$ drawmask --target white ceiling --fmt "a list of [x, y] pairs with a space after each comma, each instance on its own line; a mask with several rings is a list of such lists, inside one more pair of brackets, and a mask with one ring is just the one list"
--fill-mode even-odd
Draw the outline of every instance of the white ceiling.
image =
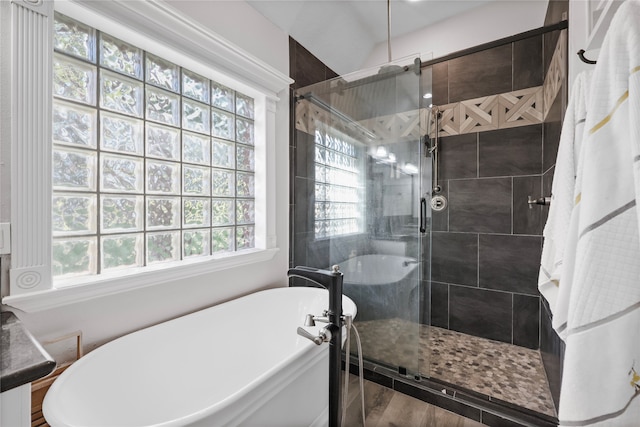
[[[387, 42], [387, 0], [247, 0], [249, 4], [277, 26], [292, 37], [331, 68], [340, 74], [345, 74], [359, 69], [377, 44]], [[401, 0], [390, 0], [391, 38], [410, 33], [474, 8], [496, 0], [423, 0], [419, 1]]]

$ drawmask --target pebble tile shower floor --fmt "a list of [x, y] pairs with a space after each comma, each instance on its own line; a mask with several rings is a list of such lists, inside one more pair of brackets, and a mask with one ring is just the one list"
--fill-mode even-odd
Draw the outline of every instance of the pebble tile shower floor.
[[[362, 339], [363, 351], [367, 358], [376, 361], [381, 361], [390, 365], [407, 367], [412, 372], [419, 367], [421, 373], [433, 378], [449, 383], [550, 416], [556, 417], [556, 413], [540, 355], [538, 351], [500, 342], [472, 336], [450, 330], [408, 322], [398, 318], [390, 319], [354, 322]], [[356, 348], [352, 345], [352, 355]]]

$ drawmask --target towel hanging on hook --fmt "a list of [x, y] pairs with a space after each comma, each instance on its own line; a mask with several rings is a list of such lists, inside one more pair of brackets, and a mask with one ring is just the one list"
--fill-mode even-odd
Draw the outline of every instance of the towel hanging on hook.
[[580, 49], [577, 53], [577, 54], [581, 60], [582, 61], [588, 64], [595, 64], [598, 62], [596, 61], [587, 59], [584, 55], [585, 51], [584, 49]]

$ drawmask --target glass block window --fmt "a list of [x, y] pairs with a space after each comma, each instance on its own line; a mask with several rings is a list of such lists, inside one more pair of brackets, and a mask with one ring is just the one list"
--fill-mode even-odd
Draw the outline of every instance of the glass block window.
[[254, 102], [252, 98], [121, 40], [57, 13], [55, 18], [53, 82], [53, 271], [56, 278], [96, 274], [133, 267], [141, 267], [255, 247], [255, 207]]
[[315, 238], [319, 239], [364, 232], [364, 220], [362, 211], [363, 201], [363, 175], [361, 161], [362, 155], [360, 147], [345, 136], [316, 130], [315, 135]]

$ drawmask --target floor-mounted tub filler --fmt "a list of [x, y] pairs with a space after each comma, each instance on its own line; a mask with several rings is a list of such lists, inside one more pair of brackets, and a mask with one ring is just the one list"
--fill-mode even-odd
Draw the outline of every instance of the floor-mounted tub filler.
[[[297, 328], [303, 324], [307, 314], [320, 313], [328, 307], [328, 291], [317, 288], [291, 287], [262, 291], [126, 335], [102, 346], [77, 361], [58, 378], [47, 393], [43, 405], [44, 416], [51, 427], [74, 426], [204, 426], [208, 427], [221, 426], [326, 426], [328, 414], [328, 345], [319, 346], [297, 334]], [[356, 315], [355, 303], [343, 296], [343, 313]], [[318, 334], [324, 325], [305, 327], [312, 334]]]

